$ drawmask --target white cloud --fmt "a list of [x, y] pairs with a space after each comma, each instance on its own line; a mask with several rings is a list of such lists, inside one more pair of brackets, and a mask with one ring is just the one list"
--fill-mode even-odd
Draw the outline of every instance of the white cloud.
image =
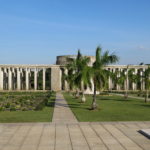
[[146, 47], [142, 45], [138, 45], [136, 48], [136, 50], [140, 50], [144, 51], [147, 50], [145, 51], [150, 50], [150, 48]]

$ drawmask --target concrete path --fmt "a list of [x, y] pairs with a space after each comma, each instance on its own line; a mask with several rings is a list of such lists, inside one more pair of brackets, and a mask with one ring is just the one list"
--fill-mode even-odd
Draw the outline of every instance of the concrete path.
[[150, 140], [141, 134], [136, 132], [142, 128], [150, 128], [150, 122], [110, 122], [108, 123], [81, 123], [67, 124], [45, 123], [28, 123], [6, 124], [0, 124], [0, 150], [150, 150]]
[[66, 101], [61, 93], [57, 93], [56, 96], [54, 111], [53, 116], [52, 122], [55, 123], [76, 123], [78, 122], [76, 118], [69, 107]]
[[[145, 98], [141, 97], [134, 96], [128, 95], [129, 98], [137, 99], [141, 100], [145, 100]], [[123, 96], [124, 98], [124, 94], [112, 93], [110, 94], [114, 95]], [[150, 101], [150, 99], [147, 100]]]

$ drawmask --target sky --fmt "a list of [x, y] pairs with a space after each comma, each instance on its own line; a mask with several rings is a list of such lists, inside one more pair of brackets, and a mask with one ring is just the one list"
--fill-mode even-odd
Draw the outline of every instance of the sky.
[[104, 51], [109, 49], [110, 54], [114, 52], [121, 60], [117, 63], [123, 65], [129, 64], [150, 63], [150, 0], [0, 0], [0, 64], [55, 64], [56, 56], [77, 54], [77, 50], [80, 49], [82, 54], [87, 55], [95, 55], [96, 47], [100, 45]]

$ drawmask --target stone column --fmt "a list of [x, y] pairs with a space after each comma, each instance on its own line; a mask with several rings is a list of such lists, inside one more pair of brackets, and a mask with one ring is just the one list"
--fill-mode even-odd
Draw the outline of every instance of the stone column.
[[18, 67], [17, 70], [17, 90], [21, 90], [21, 83], [20, 79], [21, 79], [20, 75], [20, 71]]
[[[118, 71], [117, 78], [120, 77], [120, 70], [122, 69], [118, 68]], [[117, 84], [117, 90], [120, 90], [120, 86], [121, 85]]]
[[126, 79], [124, 83], [124, 90], [129, 90], [129, 86], [128, 73], [128, 69], [124, 72], [126, 76]]
[[7, 68], [4, 68], [5, 77], [4, 82], [4, 86], [5, 90], [8, 90], [8, 80], [6, 82], [6, 77], [8, 79], [8, 75]]
[[46, 78], [46, 70], [47, 69], [43, 68], [43, 90], [45, 90], [45, 86]]
[[[69, 89], [67, 81], [65, 79], [65, 91], [68, 91]], [[68, 75], [68, 70], [66, 68], [64, 71], [65, 75]]]
[[140, 73], [141, 79], [141, 90], [143, 90], [143, 73], [141, 69]]
[[21, 86], [21, 90], [23, 90], [23, 80], [22, 82], [23, 74], [23, 70], [24, 69], [20, 68], [20, 80], [21, 84], [20, 82]]
[[37, 72], [38, 72], [36, 67], [34, 70], [34, 90], [37, 90]]
[[[109, 75], [108, 82], [108, 86], [109, 90], [112, 90], [112, 80], [110, 76]], [[112, 72], [111, 68], [110, 67], [109, 71]]]
[[25, 71], [26, 77], [26, 90], [29, 90], [29, 69], [27, 67]]
[[[112, 81], [112, 87], [110, 88], [114, 89], [115, 87], [114, 81]], [[115, 68], [114, 69], [113, 67], [112, 72], [115, 73]]]
[[127, 84], [127, 90], [129, 90], [129, 83], [128, 72], [128, 68], [127, 71], [127, 82], [126, 80]]
[[12, 72], [10, 67], [8, 70], [8, 90], [12, 90]]
[[12, 68], [12, 89], [15, 90], [15, 68]]
[[61, 81], [62, 83], [61, 78], [62, 75], [60, 67], [52, 67], [51, 70], [51, 90], [54, 91], [60, 91], [62, 88], [61, 89], [62, 85]]
[[[143, 79], [142, 84], [142, 88], [144, 92], [145, 89], [145, 81]], [[145, 72], [145, 68], [143, 68], [143, 76]]]
[[2, 68], [0, 68], [0, 90], [3, 90], [5, 88], [3, 87], [4, 81], [4, 76]]
[[[137, 90], [137, 84], [136, 83], [132, 83], [132, 90]], [[132, 73], [135, 75], [137, 74], [137, 69], [134, 69], [136, 70]]]

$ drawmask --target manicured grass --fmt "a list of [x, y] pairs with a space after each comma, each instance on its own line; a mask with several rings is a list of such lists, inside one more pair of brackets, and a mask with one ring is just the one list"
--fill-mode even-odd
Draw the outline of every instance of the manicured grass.
[[[33, 111], [35, 110], [23, 111], [0, 111], [0, 123], [8, 123], [25, 122], [50, 122], [52, 120], [53, 110], [54, 103], [55, 99], [55, 93], [53, 93], [49, 98], [49, 102], [48, 106], [43, 106], [45, 107], [41, 110]], [[41, 94], [39, 93], [34, 93], [30, 92], [32, 93], [22, 93], [24, 97], [24, 95], [39, 95]], [[13, 93], [13, 95], [17, 95], [17, 93]], [[21, 96], [19, 92], [19, 97]], [[44, 94], [42, 93], [41, 93], [42, 96]], [[9, 95], [9, 93], [6, 94]], [[11, 92], [10, 95], [12, 94]]]
[[125, 100], [123, 97], [119, 96], [97, 96], [97, 104], [99, 105], [99, 109], [97, 110], [90, 110], [91, 105], [92, 101], [92, 96], [87, 95], [86, 97], [87, 99], [86, 103], [81, 103], [80, 101], [82, 100], [78, 99], [75, 99], [74, 97], [67, 93], [64, 93], [64, 96], [73, 112], [79, 121], [87, 122], [90, 121], [90, 122], [95, 121], [150, 121], [150, 102], [145, 104], [143, 100], [134, 99], [132, 98], [128, 98], [128, 100]]

